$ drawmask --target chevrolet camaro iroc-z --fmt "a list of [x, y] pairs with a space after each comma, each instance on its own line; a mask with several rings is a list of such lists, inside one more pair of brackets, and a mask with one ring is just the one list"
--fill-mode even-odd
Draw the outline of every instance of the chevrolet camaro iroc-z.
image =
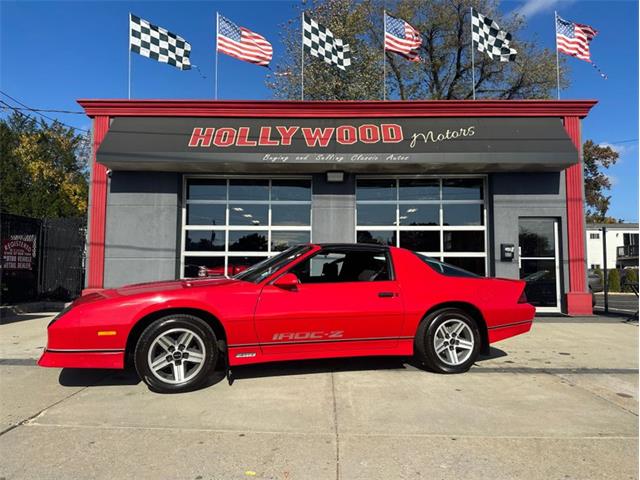
[[195, 389], [206, 383], [219, 362], [224, 362], [225, 368], [262, 362], [360, 356], [414, 356], [430, 370], [442, 373], [458, 373], [468, 370], [481, 352], [488, 352], [489, 344], [530, 330], [536, 309], [526, 301], [524, 281], [482, 277], [423, 255], [400, 248], [364, 244], [309, 244], [292, 247], [233, 276], [146, 283], [96, 291], [79, 297], [49, 324], [47, 345], [38, 365], [48, 367], [97, 368], [121, 369], [132, 364], [144, 382], [154, 391], [175, 392]]

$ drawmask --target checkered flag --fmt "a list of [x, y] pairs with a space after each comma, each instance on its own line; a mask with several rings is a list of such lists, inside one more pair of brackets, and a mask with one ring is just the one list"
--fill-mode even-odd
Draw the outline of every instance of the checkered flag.
[[510, 47], [511, 36], [508, 32], [501, 30], [496, 22], [472, 9], [472, 41], [480, 52], [486, 52], [488, 56], [492, 59], [498, 58], [501, 62], [515, 61], [517, 51]]
[[335, 38], [332, 32], [327, 28], [317, 23], [304, 13], [303, 20], [303, 48], [313, 56], [323, 59], [327, 63], [333, 65], [342, 70], [351, 65], [350, 48], [348, 44], [344, 44], [342, 39]]
[[151, 24], [147, 21], [131, 14], [130, 15], [130, 50], [141, 55], [176, 67], [182, 70], [189, 70], [191, 67], [189, 56], [191, 51], [191, 45], [185, 41], [182, 37], [172, 33], [165, 29]]

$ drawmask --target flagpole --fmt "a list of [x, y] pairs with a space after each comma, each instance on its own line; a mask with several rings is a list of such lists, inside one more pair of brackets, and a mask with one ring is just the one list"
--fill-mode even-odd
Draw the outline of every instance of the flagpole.
[[557, 98], [559, 101], [560, 97], [560, 84], [559, 63], [558, 45], [557, 38], [557, 28], [558, 20], [557, 11], [554, 11], [555, 21], [555, 34], [556, 32], [555, 39], [556, 60], [557, 80]]
[[216, 48], [215, 61], [215, 65], [214, 78], [215, 76], [214, 85], [214, 99], [217, 100], [218, 98], [218, 41], [219, 19], [219, 12], [216, 12]]
[[304, 11], [301, 14], [301, 41], [302, 39], [301, 48], [301, 100], [304, 101]]
[[475, 60], [473, 40], [473, 7], [470, 7], [470, 11], [471, 15], [470, 17], [471, 27], [471, 46], [472, 68], [472, 90], [473, 100], [477, 99], [476, 98], [475, 87]]
[[129, 33], [128, 55], [128, 98], [130, 101], [131, 97], [131, 12], [129, 12], [129, 27], [128, 25]]
[[383, 47], [383, 100], [387, 101], [386, 100], [386, 51], [385, 47], [386, 43], [386, 10], [383, 10], [383, 22], [384, 26]]

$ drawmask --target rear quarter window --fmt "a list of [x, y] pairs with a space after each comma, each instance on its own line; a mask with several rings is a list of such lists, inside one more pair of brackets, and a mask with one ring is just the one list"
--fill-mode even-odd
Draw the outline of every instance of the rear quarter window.
[[454, 277], [479, 278], [481, 277], [476, 274], [463, 269], [437, 260], [427, 256], [421, 254], [415, 253], [417, 257], [433, 270], [440, 274], [447, 276]]

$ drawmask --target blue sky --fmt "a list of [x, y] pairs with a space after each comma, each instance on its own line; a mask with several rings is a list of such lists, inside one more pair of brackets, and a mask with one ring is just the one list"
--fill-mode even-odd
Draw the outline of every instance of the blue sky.
[[[215, 12], [219, 11], [234, 22], [263, 34], [274, 44], [275, 59], [284, 54], [278, 33], [280, 25], [297, 17], [297, 1], [279, 1], [119, 2], [113, 1], [41, 2], [0, 0], [0, 86], [3, 91], [32, 107], [40, 108], [78, 110], [77, 98], [127, 98], [128, 40], [128, 12], [133, 13], [182, 36], [193, 45], [192, 63], [198, 65], [207, 78], [203, 78], [196, 70], [182, 72], [174, 68], [136, 55], [132, 55], [132, 98], [213, 98], [215, 46]], [[610, 78], [604, 81], [588, 63], [569, 58], [572, 86], [561, 93], [563, 99], [597, 99], [599, 103], [583, 124], [583, 138], [613, 145], [622, 154], [618, 164], [609, 171], [613, 183], [610, 216], [638, 222], [638, 2], [633, 0], [565, 0], [529, 0], [525, 1], [502, 1], [501, 8], [506, 13], [518, 10], [527, 14], [527, 26], [519, 35], [553, 49], [555, 44], [553, 14], [554, 9], [567, 20], [588, 24], [600, 31], [592, 43], [592, 58]], [[219, 59], [219, 97], [223, 99], [269, 99], [272, 93], [265, 87], [265, 69], [220, 54]], [[67, 124], [82, 128], [90, 127], [89, 119], [81, 115], [51, 114]]]

